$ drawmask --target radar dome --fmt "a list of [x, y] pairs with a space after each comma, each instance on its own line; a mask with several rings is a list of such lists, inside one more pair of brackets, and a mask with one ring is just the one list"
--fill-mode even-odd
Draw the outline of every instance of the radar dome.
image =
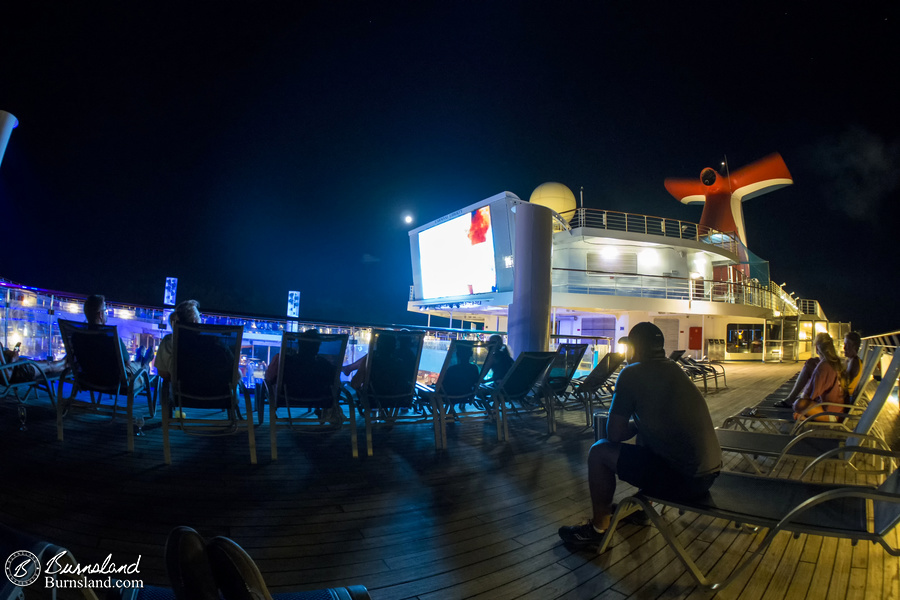
[[567, 219], [571, 219], [574, 215], [573, 211], [577, 208], [576, 200], [574, 194], [566, 185], [555, 182], [547, 182], [537, 187], [532, 193], [529, 200], [532, 203], [547, 207], [563, 215]]

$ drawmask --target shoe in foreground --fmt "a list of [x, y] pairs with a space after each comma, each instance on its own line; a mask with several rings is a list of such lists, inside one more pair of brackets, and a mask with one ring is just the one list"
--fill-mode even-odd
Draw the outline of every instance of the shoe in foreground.
[[596, 531], [590, 521], [584, 524], [576, 526], [566, 526], [560, 527], [558, 532], [559, 536], [566, 545], [574, 549], [580, 549], [599, 546], [603, 539], [605, 533], [600, 533]]

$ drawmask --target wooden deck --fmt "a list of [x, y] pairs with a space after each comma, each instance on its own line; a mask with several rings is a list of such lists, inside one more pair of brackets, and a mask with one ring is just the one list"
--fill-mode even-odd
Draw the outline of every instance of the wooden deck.
[[[429, 424], [397, 427], [392, 431], [376, 431], [374, 458], [351, 459], [349, 429], [332, 434], [303, 435], [279, 432], [279, 462], [269, 460], [267, 427], [258, 428], [259, 465], [249, 465], [246, 435], [200, 439], [173, 432], [173, 465], [164, 466], [159, 422], [149, 421], [133, 455], [125, 453], [125, 424], [84, 416], [67, 420], [65, 442], [56, 442], [55, 421], [46, 402], [30, 403], [27, 432], [20, 432], [14, 403], [0, 400], [0, 470], [0, 522], [70, 548], [82, 563], [102, 561], [109, 553], [117, 563], [132, 562], [141, 554], [140, 575], [146, 584], [166, 585], [162, 546], [171, 527], [188, 524], [207, 536], [226, 535], [238, 541], [256, 560], [273, 592], [363, 583], [375, 600], [501, 598], [742, 598], [897, 598], [900, 563], [877, 546], [781, 533], [762, 558], [737, 582], [716, 595], [698, 588], [653, 527], [623, 526], [607, 553], [569, 552], [557, 537], [558, 526], [582, 521], [590, 512], [584, 460], [594, 437], [581, 412], [566, 412], [556, 435], [548, 436], [541, 416], [513, 417], [509, 443], [497, 443], [492, 426], [472, 421], [449, 426], [449, 450], [436, 453]], [[725, 575], [758, 539], [723, 522], [670, 511], [665, 514], [703, 566]], [[759, 400], [800, 369], [798, 364], [769, 365], [726, 364], [729, 388], [706, 395], [715, 422]], [[838, 482], [849, 475], [832, 469], [818, 476]], [[737, 457], [726, 456], [728, 467], [744, 471]], [[618, 495], [633, 491], [623, 483]]]

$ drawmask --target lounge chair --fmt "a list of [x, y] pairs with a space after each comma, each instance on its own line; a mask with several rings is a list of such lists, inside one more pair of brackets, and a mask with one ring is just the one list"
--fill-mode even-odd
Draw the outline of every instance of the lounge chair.
[[601, 405], [612, 397], [614, 386], [608, 382], [625, 360], [624, 355], [610, 352], [606, 354], [589, 374], [583, 378], [571, 380], [571, 388], [566, 395], [567, 401], [574, 401], [581, 404], [585, 411], [587, 427], [592, 425], [594, 402]]
[[410, 422], [418, 423], [432, 421], [437, 439], [439, 419], [427, 411], [419, 412], [416, 403], [416, 382], [425, 333], [419, 332], [372, 329], [365, 366], [366, 371], [362, 387], [358, 391], [359, 409], [363, 414], [365, 422], [367, 455], [373, 456], [373, 445], [372, 434], [373, 426], [380, 425], [392, 426], [397, 423]]
[[[200, 324], [177, 322], [174, 328], [174, 348], [171, 381], [163, 384], [161, 398], [163, 447], [165, 464], [172, 464], [169, 437], [170, 429], [176, 428], [193, 435], [223, 435], [236, 433], [242, 424], [247, 430], [251, 464], [257, 464], [256, 446], [251, 397], [241, 380], [239, 365], [243, 326]], [[239, 405], [239, 395], [245, 396], [246, 420], [241, 417]], [[204, 417], [203, 413], [211, 410], [225, 411], [225, 417]], [[184, 412], [189, 409], [190, 419]]]
[[[741, 429], [749, 431], [756, 428], [773, 433], [784, 433], [796, 426], [792, 408], [780, 408], [773, 406], [774, 401], [786, 399], [793, 387], [797, 377], [796, 375], [755, 407], [747, 407], [723, 421], [722, 429]], [[862, 350], [863, 359], [860, 379], [855, 389], [851, 390], [851, 395], [847, 404], [824, 403], [812, 406], [811, 408], [824, 406], [830, 409], [827, 414], [838, 416], [843, 423], [846, 417], [857, 415], [864, 409], [867, 398], [863, 392], [871, 381], [876, 367], [879, 363], [884, 349], [882, 346], [871, 346]]]
[[[279, 425], [286, 425], [295, 431], [327, 431], [340, 428], [345, 420], [340, 401], [344, 393], [340, 377], [340, 372], [349, 336], [345, 334], [319, 334], [314, 337], [295, 332], [284, 332], [278, 362], [277, 380], [271, 388], [263, 381], [263, 393], [256, 403], [260, 425], [268, 406], [272, 461], [277, 459], [277, 432]], [[358, 457], [358, 445], [356, 431], [355, 411], [351, 399], [347, 395], [353, 457]], [[277, 416], [280, 409], [285, 416]]]
[[[64, 438], [64, 419], [75, 410], [110, 415], [113, 422], [120, 410], [125, 412], [127, 443], [127, 450], [131, 453], [134, 449], [134, 403], [137, 395], [142, 394], [146, 397], [148, 417], [153, 417], [156, 411], [157, 397], [152, 385], [153, 381], [146, 369], [142, 368], [131, 374], [126, 368], [126, 360], [116, 326], [108, 325], [94, 325], [59, 319], [59, 328], [70, 364], [59, 379], [59, 399], [56, 406], [57, 418], [57, 437], [61, 442]], [[107, 394], [113, 399], [111, 404], [102, 403], [103, 394]], [[63, 392], [65, 383], [71, 384], [70, 394], [66, 397]], [[88, 400], [78, 396], [87, 392]], [[124, 399], [124, 406], [120, 404], [120, 397]]]
[[550, 397], [544, 386], [546, 374], [556, 356], [556, 352], [523, 352], [518, 355], [513, 365], [501, 381], [482, 385], [478, 396], [484, 399], [497, 425], [498, 440], [503, 441], [509, 438], [507, 414], [509, 410], [517, 410], [516, 403], [524, 410], [530, 411], [539, 410], [546, 410], [549, 434], [555, 432], [555, 422], [553, 402], [545, 401]]
[[[39, 363], [26, 359], [21, 359], [12, 363], [7, 364], [2, 343], [0, 343], [0, 399], [11, 395], [22, 405], [33, 394], [37, 399], [37, 391], [46, 391], [51, 403], [51, 407], [55, 410], [56, 406], [56, 394], [54, 387], [59, 378], [58, 376], [49, 376], [45, 374]], [[13, 382], [13, 371], [19, 366], [32, 365], [36, 371], [37, 376], [27, 381], [19, 382]], [[19, 394], [24, 391], [24, 396]]]
[[701, 370], [708, 375], [712, 375], [714, 377], [717, 389], [718, 389], [718, 377], [721, 375], [723, 382], [723, 387], [727, 387], [727, 385], [724, 366], [715, 364], [715, 363], [699, 361], [689, 356], [683, 355], [680, 360], [686, 364]]
[[[699, 584], [711, 590], [722, 589], [741, 575], [756, 557], [762, 556], [777, 534], [782, 531], [848, 539], [855, 543], [864, 540], [879, 544], [892, 556], [900, 556], [900, 549], [893, 547], [887, 537], [900, 521], [900, 472], [895, 470], [878, 488], [869, 487], [810, 483], [792, 479], [777, 479], [722, 471], [705, 497], [689, 501], [677, 500], [640, 492], [619, 502], [598, 552], [603, 552], [609, 546], [617, 525], [626, 517], [637, 510], [643, 510], [669, 546]], [[765, 537], [739, 565], [724, 579], [714, 581], [704, 574], [658, 510], [672, 507], [681, 512], [689, 512], [733, 522], [739, 526], [770, 529]], [[895, 458], [900, 455], [889, 451], [864, 449], [866, 453]], [[867, 502], [872, 502], [872, 511], [867, 510]]]
[[[483, 342], [467, 340], [451, 340], [441, 370], [433, 388], [417, 383], [419, 396], [431, 405], [432, 410], [439, 422], [435, 439], [436, 449], [447, 449], [446, 423], [448, 419], [458, 420], [475, 417], [483, 418], [486, 413], [484, 405], [476, 399], [476, 394], [491, 368], [492, 360], [496, 347]], [[463, 359], [469, 361], [464, 365], [459, 361]]]
[[[827, 451], [843, 446], [856, 447], [867, 446], [885, 449], [890, 449], [882, 437], [872, 434], [873, 427], [896, 383], [900, 369], [900, 352], [895, 352], [890, 364], [867, 406], [852, 430], [812, 427], [795, 436], [749, 431], [728, 430], [717, 428], [716, 432], [722, 450], [741, 454], [757, 473], [762, 473], [752, 456], [777, 457], [773, 472], [782, 461], [789, 459], [812, 459]], [[852, 464], [852, 455], [845, 464]]]
[[561, 404], [565, 397], [574, 376], [588, 347], [588, 344], [577, 344], [563, 343], [558, 346], [555, 357], [547, 373], [546, 380], [546, 391], [553, 396], [553, 400]]

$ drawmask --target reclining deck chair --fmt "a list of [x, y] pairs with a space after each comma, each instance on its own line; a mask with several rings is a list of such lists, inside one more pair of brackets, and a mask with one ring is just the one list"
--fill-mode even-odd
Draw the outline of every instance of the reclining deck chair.
[[[773, 470], [785, 459], [812, 459], [827, 451], [844, 446], [856, 447], [865, 446], [889, 449], [884, 439], [871, 433], [876, 421], [893, 389], [900, 371], [900, 352], [895, 352], [888, 368], [871, 399], [852, 431], [841, 429], [817, 427], [810, 428], [795, 436], [751, 431], [716, 429], [718, 440], [723, 451], [740, 453], [756, 472], [761, 474], [761, 470], [752, 456], [777, 457]], [[845, 464], [852, 464], [852, 455]]]
[[[699, 584], [711, 590], [722, 589], [741, 575], [757, 556], [762, 556], [777, 534], [783, 531], [849, 539], [855, 542], [865, 540], [880, 544], [891, 556], [900, 556], [900, 548], [894, 548], [886, 538], [900, 521], [900, 471], [895, 471], [878, 487], [809, 483], [792, 479], [779, 479], [729, 472], [721, 472], [705, 497], [690, 501], [676, 500], [640, 492], [619, 502], [598, 552], [603, 552], [609, 545], [616, 526], [627, 516], [637, 510], [643, 510], [669, 546]], [[667, 507], [733, 522], [740, 526], [770, 529], [763, 540], [727, 577], [719, 581], [712, 581], [703, 573], [656, 507]], [[873, 449], [862, 449], [867, 453], [897, 458], [897, 453]], [[872, 502], [873, 510], [867, 511], [867, 503]]]
[[[166, 464], [171, 464], [169, 428], [178, 428], [188, 434], [201, 435], [222, 435], [236, 433], [242, 420], [247, 430], [251, 464], [257, 464], [255, 435], [251, 399], [241, 380], [239, 365], [243, 327], [237, 326], [176, 322], [174, 329], [174, 348], [171, 381], [163, 385], [161, 404], [164, 459]], [[226, 418], [204, 418], [195, 414], [190, 419], [185, 416], [185, 409], [226, 411]], [[246, 407], [246, 419], [242, 419], [239, 407], [239, 393], [244, 395]], [[178, 409], [177, 417], [173, 419], [174, 408]]]
[[[146, 396], [148, 416], [152, 418], [156, 413], [157, 396], [151, 385], [152, 381], [146, 369], [142, 368], [133, 373], [128, 372], [123, 347], [115, 325], [94, 325], [59, 319], [59, 328], [70, 363], [59, 379], [59, 390], [57, 406], [57, 436], [61, 442], [64, 438], [64, 418], [74, 410], [111, 415], [111, 421], [115, 420], [118, 411], [123, 410], [126, 416], [127, 450], [131, 453], [134, 449], [134, 403], [136, 395], [140, 393]], [[102, 399], [103, 393], [112, 396], [112, 404], [103, 404]], [[63, 393], [64, 383], [72, 384], [68, 398]], [[77, 396], [85, 391], [90, 395], [88, 401]], [[124, 395], [125, 405], [120, 405], [119, 397]]]
[[725, 371], [724, 367], [710, 362], [702, 362], [688, 356], [683, 355], [680, 360], [684, 363], [692, 367], [699, 369], [708, 375], [713, 375], [716, 385], [717, 390], [718, 388], [718, 376], [721, 376], [723, 380], [723, 386], [727, 387]]
[[[286, 424], [293, 430], [304, 431], [332, 431], [342, 426], [345, 417], [339, 401], [344, 394], [340, 376], [340, 372], [349, 336], [345, 334], [311, 334], [307, 332], [284, 332], [278, 361], [277, 380], [271, 388], [263, 381], [263, 394], [256, 403], [261, 425], [268, 404], [272, 460], [277, 460], [277, 429], [280, 424]], [[348, 397], [352, 452], [354, 457], [358, 457], [358, 447], [354, 406]], [[292, 413], [299, 408], [306, 414], [296, 415]], [[286, 416], [277, 416], [280, 408]]]
[[546, 390], [558, 404], [562, 405], [566, 398], [566, 393], [587, 349], [588, 344], [579, 344], [563, 343], [558, 346], [555, 357], [547, 373], [546, 380]]
[[[741, 429], [749, 431], [756, 428], [773, 433], [784, 433], [785, 429], [792, 429], [795, 425], [792, 408], [779, 408], [772, 405], [775, 400], [783, 400], [790, 394], [799, 372], [755, 407], [747, 407], [723, 421], [722, 429]], [[830, 409], [826, 414], [840, 417], [842, 422], [846, 416], [851, 420], [854, 415], [858, 416], [863, 411], [866, 398], [863, 392], [872, 379], [883, 352], [883, 346], [872, 346], [862, 350], [863, 358], [860, 377], [856, 387], [850, 391], [850, 400], [845, 404], [823, 403], [815, 406], [825, 406]]]
[[467, 340], [451, 340], [444, 362], [434, 388], [418, 384], [419, 396], [431, 404], [433, 412], [439, 421], [435, 441], [437, 449], [447, 449], [446, 423], [449, 417], [455, 420], [474, 417], [484, 418], [485, 412], [484, 407], [476, 398], [476, 394], [491, 368], [492, 360], [496, 347], [483, 342]]
[[527, 408], [528, 410], [543, 409], [547, 412], [548, 432], [552, 434], [555, 430], [555, 420], [553, 402], [545, 401], [549, 396], [544, 387], [546, 374], [556, 356], [556, 352], [521, 352], [512, 366], [501, 381], [482, 385], [478, 396], [484, 399], [497, 425], [498, 440], [504, 441], [509, 439], [507, 411], [511, 409], [516, 411], [515, 402], [521, 403], [526, 398], [531, 398], [535, 404]]
[[389, 426], [404, 422], [418, 423], [432, 421], [435, 428], [435, 440], [438, 436], [439, 418], [427, 411], [416, 413], [416, 384], [418, 373], [418, 366], [422, 351], [425, 333], [421, 332], [372, 329], [365, 366], [366, 371], [362, 387], [358, 390], [359, 408], [364, 415], [366, 433], [367, 455], [373, 456], [372, 428], [375, 422]]
[[[12, 394], [18, 403], [23, 404], [34, 393], [36, 399], [38, 391], [45, 391], [48, 395], [52, 408], [56, 410], [56, 393], [53, 386], [58, 380], [59, 376], [48, 376], [37, 362], [27, 359], [22, 359], [9, 363], [6, 360], [2, 343], [0, 343], [0, 398], [4, 398]], [[29, 377], [27, 381], [16, 381], [16, 369], [25, 366], [32, 367], [35, 377]], [[24, 396], [20, 396], [20, 391], [24, 391]]]
[[571, 390], [567, 394], [567, 398], [582, 404], [585, 411], [587, 426], [591, 426], [594, 403], [599, 403], [602, 407], [604, 401], [612, 398], [613, 386], [608, 384], [612, 376], [625, 360], [625, 355], [611, 352], [606, 354], [586, 377], [572, 380]]

